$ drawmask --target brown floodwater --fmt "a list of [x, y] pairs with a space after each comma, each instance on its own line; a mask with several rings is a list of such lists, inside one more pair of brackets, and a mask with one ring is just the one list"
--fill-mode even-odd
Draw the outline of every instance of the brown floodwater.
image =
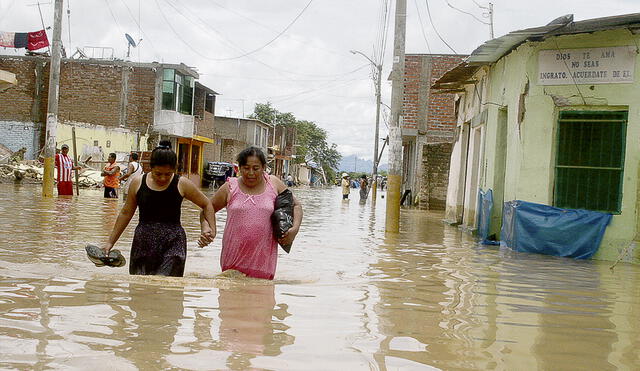
[[[476, 370], [480, 369], [605, 370], [640, 368], [640, 267], [621, 263], [611, 272], [608, 262], [575, 260], [520, 253], [477, 245], [469, 236], [441, 222], [441, 214], [403, 209], [400, 235], [384, 237], [384, 202], [359, 204], [353, 191], [349, 202], [342, 202], [339, 189], [295, 189], [306, 210], [302, 228], [290, 254], [280, 253], [276, 279], [272, 282], [219, 274], [220, 232], [213, 245], [200, 250], [195, 243], [198, 235], [197, 209], [185, 202], [182, 220], [189, 239], [185, 278], [128, 276], [128, 268], [96, 267], [86, 259], [84, 244], [104, 242], [122, 204], [122, 200], [104, 200], [100, 190], [81, 190], [80, 197], [43, 199], [39, 186], [0, 184], [0, 369], [155, 370], [159, 369], [378, 370]], [[133, 221], [116, 245], [128, 258], [134, 225]], [[218, 213], [218, 230], [223, 231], [225, 213]]]

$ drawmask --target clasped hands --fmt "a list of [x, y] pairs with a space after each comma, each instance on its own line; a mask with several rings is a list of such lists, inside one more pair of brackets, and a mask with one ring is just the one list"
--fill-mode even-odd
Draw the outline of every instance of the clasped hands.
[[[216, 233], [215, 225], [213, 229], [206, 221], [201, 224], [201, 234], [198, 243], [199, 247], [204, 247], [210, 244], [214, 240]], [[284, 233], [283, 237], [278, 239], [278, 243], [281, 245], [290, 245], [294, 240], [299, 230], [297, 227], [291, 227], [288, 231]]]

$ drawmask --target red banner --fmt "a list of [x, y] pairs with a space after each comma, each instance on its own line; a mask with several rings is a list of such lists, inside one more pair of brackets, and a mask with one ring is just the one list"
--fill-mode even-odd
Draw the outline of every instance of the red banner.
[[28, 32], [28, 41], [27, 50], [35, 50], [43, 48], [49, 46], [49, 44], [45, 30], [42, 30], [34, 32]]

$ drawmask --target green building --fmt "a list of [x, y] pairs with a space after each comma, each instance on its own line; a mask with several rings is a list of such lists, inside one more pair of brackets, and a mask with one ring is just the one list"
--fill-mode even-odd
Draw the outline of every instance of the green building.
[[499, 237], [502, 220], [502, 205], [504, 201], [520, 200], [569, 209], [582, 209], [611, 213], [613, 217], [594, 259], [616, 260], [625, 252], [624, 261], [640, 262], [640, 249], [635, 247], [640, 238], [640, 190], [638, 173], [640, 165], [640, 83], [638, 79], [638, 55], [640, 51], [640, 13], [573, 22], [573, 15], [560, 17], [545, 26], [515, 31], [479, 46], [464, 62], [448, 72], [434, 84], [434, 88], [456, 94], [457, 138], [452, 151], [445, 220], [472, 231], [476, 228], [478, 220], [478, 191], [493, 190], [494, 206], [491, 215], [490, 233]]

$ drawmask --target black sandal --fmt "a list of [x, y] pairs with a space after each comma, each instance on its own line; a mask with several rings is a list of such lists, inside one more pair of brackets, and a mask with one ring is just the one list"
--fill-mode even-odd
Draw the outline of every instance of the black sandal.
[[92, 262], [98, 267], [106, 266], [115, 267], [120, 267], [126, 265], [126, 260], [119, 250], [115, 249], [110, 250], [108, 257], [101, 248], [91, 244], [87, 244], [85, 248], [87, 255], [88, 259]]

